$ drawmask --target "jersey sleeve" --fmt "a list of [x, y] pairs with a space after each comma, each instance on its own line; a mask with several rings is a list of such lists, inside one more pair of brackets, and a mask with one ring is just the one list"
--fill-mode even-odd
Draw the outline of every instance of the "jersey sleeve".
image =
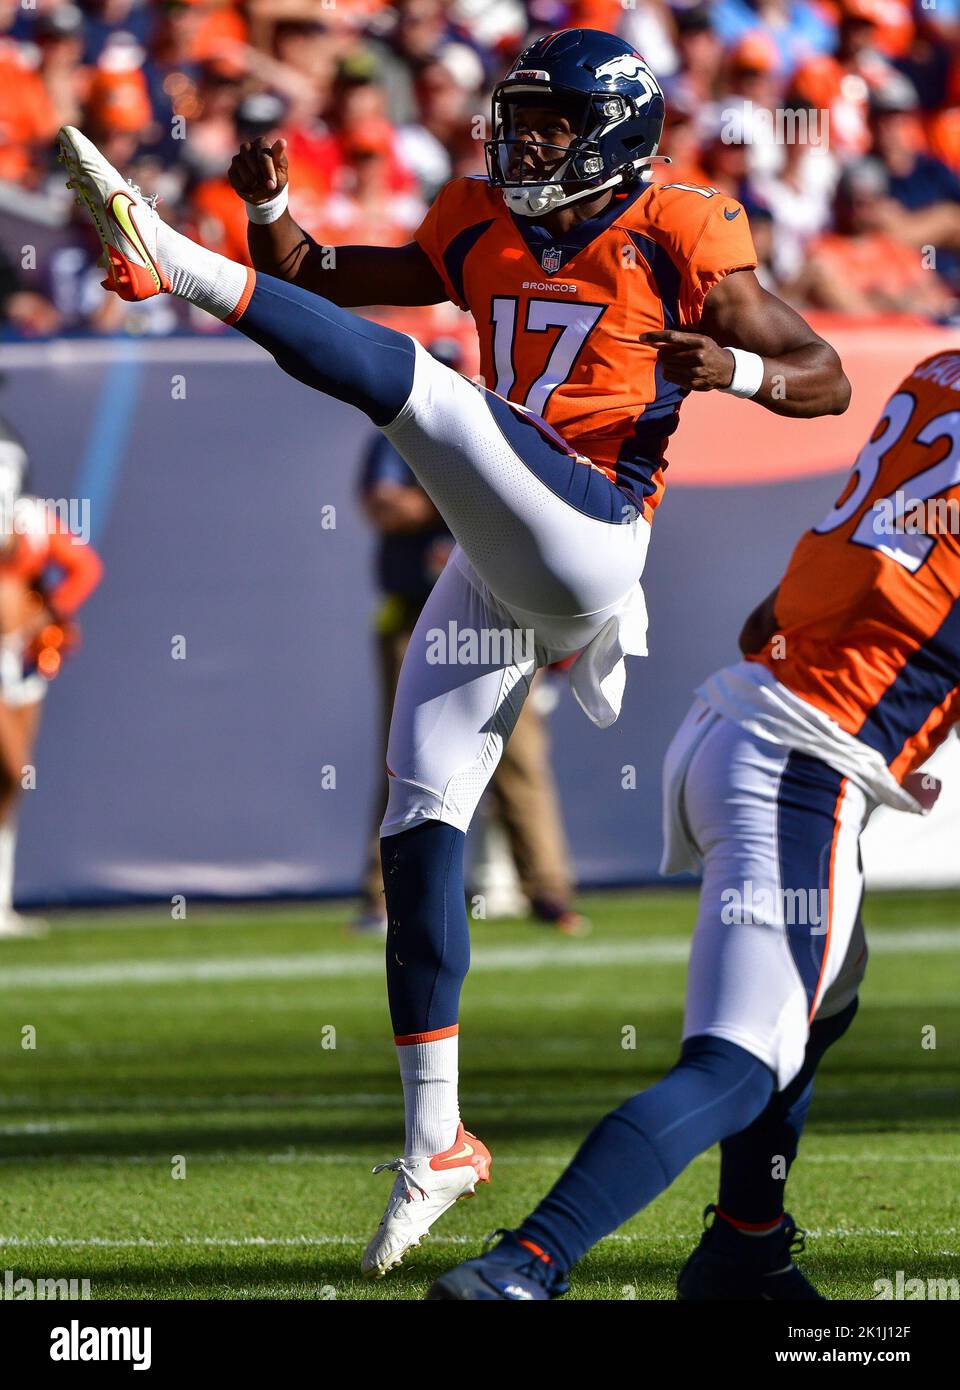
[[684, 272], [681, 290], [681, 309], [684, 323], [699, 323], [706, 297], [712, 287], [733, 271], [757, 268], [757, 257], [746, 213], [742, 205], [734, 199], [717, 193], [708, 200], [705, 220], [684, 261]]
[[451, 226], [452, 221], [449, 195], [451, 184], [441, 188], [421, 224], [414, 234], [414, 238], [427, 255], [440, 277], [451, 301], [463, 310], [467, 308], [461, 294], [457, 293], [444, 262], [444, 253], [456, 234], [456, 229]]
[[463, 278], [463, 261], [492, 220], [478, 207], [476, 182], [470, 178], [454, 179], [441, 188], [414, 237], [434, 265], [452, 302], [465, 311], [470, 311], [464, 295]]

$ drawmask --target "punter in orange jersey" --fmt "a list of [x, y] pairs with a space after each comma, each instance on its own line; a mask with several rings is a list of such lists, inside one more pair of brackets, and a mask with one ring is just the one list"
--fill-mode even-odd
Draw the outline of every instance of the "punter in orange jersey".
[[[588, 716], [603, 728], [618, 718], [626, 679], [625, 656], [645, 654], [647, 619], [640, 579], [663, 482], [666, 443], [689, 391], [725, 391], [744, 399], [744, 425], [757, 407], [797, 418], [843, 412], [850, 390], [836, 353], [791, 309], [759, 286], [756, 258], [742, 205], [709, 187], [651, 185], [663, 124], [664, 94], [644, 57], [616, 35], [573, 28], [542, 37], [519, 55], [493, 93], [486, 178], [455, 180], [443, 189], [412, 241], [402, 246], [318, 246], [289, 215], [286, 142], [248, 142], [231, 164], [230, 181], [247, 206], [252, 271], [177, 234], [80, 131], [64, 127], [60, 145], [74, 189], [92, 214], [109, 268], [106, 287], [130, 300], [168, 292], [186, 299], [264, 347], [299, 382], [362, 410], [402, 455], [458, 542], [406, 650], [393, 711], [387, 761], [389, 796], [380, 836], [389, 924], [387, 986], [406, 1114], [402, 1154], [381, 1167], [394, 1178], [384, 1214], [360, 1262], [363, 1273], [378, 1278], [400, 1264], [442, 1216], [489, 1175], [490, 1153], [461, 1122], [458, 1094], [458, 1010], [470, 952], [461, 867], [465, 833], [538, 668], [579, 653], [570, 670], [571, 689]], [[412, 338], [347, 312], [349, 306], [438, 304], [450, 300], [471, 310], [482, 343], [483, 383], [474, 385], [431, 358]], [[317, 467], [330, 463], [318, 438]]]
[[712, 1222], [677, 1276], [681, 1300], [811, 1301], [823, 1297], [792, 1260], [804, 1241], [785, 1205], [786, 1180], [798, 1148], [818, 1063], [853, 1020], [868, 954], [859, 910], [864, 888], [858, 838], [872, 810], [881, 803], [919, 814], [931, 808], [939, 786], [920, 767], [960, 720], [960, 351], [937, 354], [918, 365], [889, 400], [834, 507], [798, 544], [780, 586], [749, 617], [740, 638], [745, 660], [707, 679], [667, 753], [664, 768], [664, 872], [702, 871], [702, 886], [690, 960], [681, 1059], [666, 1076], [600, 1121], [541, 1204], [494, 1248], [439, 1277], [427, 1297], [440, 1300], [548, 1299], [565, 1292], [570, 1269], [596, 1243], [653, 1201], [696, 1156], [721, 1141], [720, 1185]]
[[17, 800], [23, 787], [23, 767], [31, 762], [47, 685], [59, 674], [64, 657], [77, 642], [76, 614], [100, 581], [102, 566], [93, 549], [68, 530], [49, 505], [24, 493], [28, 457], [21, 442], [7, 424], [0, 419], [0, 676], [0, 939], [37, 935], [44, 929], [37, 919], [22, 918], [13, 908]]

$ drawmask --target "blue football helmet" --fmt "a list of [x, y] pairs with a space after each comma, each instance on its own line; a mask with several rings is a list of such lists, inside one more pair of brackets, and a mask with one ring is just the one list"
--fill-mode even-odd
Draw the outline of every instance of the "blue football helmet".
[[[493, 138], [485, 143], [488, 177], [493, 185], [501, 188], [510, 210], [525, 216], [541, 216], [557, 208], [613, 187], [647, 179], [661, 139], [664, 116], [664, 97], [657, 80], [643, 58], [625, 40], [597, 30], [571, 29], [554, 32], [526, 48], [494, 91], [492, 107]], [[538, 181], [518, 167], [518, 147], [533, 145], [528, 136], [515, 135], [515, 112], [521, 107], [558, 108], [577, 131], [569, 146], [536, 141], [539, 161], [549, 169], [546, 183], [542, 171]]]

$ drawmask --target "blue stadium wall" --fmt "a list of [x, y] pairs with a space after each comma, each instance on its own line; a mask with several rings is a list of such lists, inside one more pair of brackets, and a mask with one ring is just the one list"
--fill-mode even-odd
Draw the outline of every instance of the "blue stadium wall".
[[[0, 347], [0, 410], [22, 434], [31, 454], [35, 491], [44, 496], [89, 498], [93, 538], [105, 561], [105, 581], [83, 615], [84, 647], [50, 692], [36, 761], [38, 786], [23, 796], [17, 894], [24, 903], [53, 903], [187, 895], [234, 896], [340, 894], [356, 890], [376, 777], [376, 701], [370, 619], [376, 596], [371, 573], [372, 539], [355, 503], [355, 478], [370, 428], [359, 413], [305, 390], [281, 374], [260, 350], [242, 340], [183, 339], [149, 343], [98, 341]], [[838, 490], [836, 472], [776, 484], [671, 488], [658, 518], [645, 581], [652, 618], [648, 661], [631, 660], [624, 716], [610, 731], [593, 729], [566, 691], [551, 721], [555, 758], [579, 880], [586, 886], [654, 880], [660, 852], [660, 768], [663, 752], [701, 677], [736, 656], [735, 638], [744, 614], [776, 581], [800, 528], [825, 511]], [[636, 768], [636, 788], [624, 789], [623, 768]], [[173, 659], [180, 638], [186, 659]]]

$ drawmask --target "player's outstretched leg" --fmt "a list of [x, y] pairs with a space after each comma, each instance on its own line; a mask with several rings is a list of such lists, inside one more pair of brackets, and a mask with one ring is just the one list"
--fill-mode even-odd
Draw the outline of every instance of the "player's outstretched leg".
[[414, 377], [415, 349], [411, 338], [364, 319], [299, 288], [252, 271], [198, 245], [163, 222], [150, 200], [124, 178], [82, 133], [67, 125], [60, 132], [61, 154], [70, 174], [69, 183], [90, 213], [102, 242], [107, 263], [106, 286], [128, 300], [140, 300], [165, 292], [182, 297], [230, 325], [242, 324], [242, 332], [269, 350], [284, 370], [311, 387], [361, 408], [377, 426], [395, 419], [409, 396]]
[[803, 1248], [803, 1234], [783, 1206], [787, 1178], [796, 1155], [812, 1093], [816, 1070], [826, 1050], [847, 1031], [858, 1008], [857, 998], [832, 1017], [815, 1020], [811, 1025], [803, 1065], [791, 1084], [773, 1095], [767, 1107], [748, 1127], [722, 1141], [719, 1199], [703, 1213], [715, 1217], [677, 1277], [678, 1298], [691, 1301], [770, 1298], [800, 1300], [821, 1299], [821, 1295], [793, 1263], [792, 1256]]
[[285, 371], [308, 386], [363, 410], [403, 455], [445, 519], [477, 573], [497, 597], [564, 655], [582, 651], [610, 624], [610, 637], [572, 680], [574, 692], [597, 723], [611, 723], [617, 716], [622, 688], [621, 654], [645, 654], [646, 619], [639, 588], [649, 537], [649, 523], [608, 478], [576, 455], [544, 422], [470, 383], [432, 358], [409, 337], [362, 318], [296, 286], [254, 272], [200, 246], [163, 223], [152, 206], [78, 130], [64, 126], [59, 139], [72, 186], [94, 219], [108, 263], [106, 286], [129, 300], [167, 292], [182, 296], [262, 345]]
[[686, 1039], [679, 1062], [660, 1082], [624, 1103], [596, 1126], [552, 1190], [516, 1231], [506, 1232], [498, 1246], [436, 1279], [427, 1298], [442, 1300], [524, 1300], [553, 1298], [565, 1292], [568, 1272], [587, 1250], [654, 1200], [698, 1154], [753, 1120], [767, 1104], [775, 1083], [771, 1070], [754, 1056], [725, 1039], [703, 1036]]

